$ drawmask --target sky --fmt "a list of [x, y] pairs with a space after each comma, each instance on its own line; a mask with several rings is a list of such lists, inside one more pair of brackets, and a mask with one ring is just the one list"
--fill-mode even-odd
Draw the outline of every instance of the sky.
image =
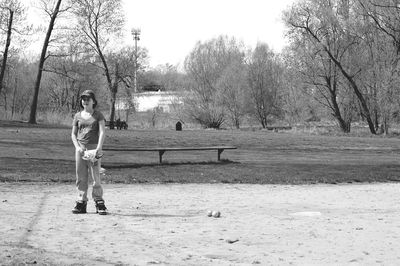
[[[168, 64], [175, 65], [182, 69], [185, 57], [193, 50], [199, 40], [203, 43], [221, 35], [225, 35], [236, 38], [250, 48], [254, 48], [258, 42], [267, 43], [275, 52], [280, 52], [286, 44], [284, 36], [284, 26], [282, 20], [282, 11], [286, 9], [297, 0], [121, 0], [126, 18], [125, 37], [117, 45], [135, 45], [131, 31], [132, 27], [141, 29], [140, 39], [138, 46], [148, 49], [149, 62], [151, 67]], [[28, 15], [30, 20], [43, 23], [43, 11], [37, 8], [30, 8]], [[38, 42], [32, 45], [31, 50], [37, 51], [41, 50], [42, 40], [39, 38]], [[37, 3], [37, 0], [27, 0], [27, 3]], [[44, 27], [47, 27], [47, 19]]]
[[[128, 33], [133, 28], [140, 28], [141, 34], [138, 46], [146, 48], [149, 54], [151, 66], [169, 64], [182, 66], [185, 58], [192, 50], [198, 41], [205, 42], [221, 35], [226, 35], [243, 41], [245, 45], [254, 48], [258, 42], [267, 43], [275, 52], [280, 52], [286, 44], [284, 36], [284, 27], [282, 21], [282, 12], [296, 0], [144, 0], [122, 0], [126, 18], [126, 29]], [[127, 34], [125, 42], [134, 44], [132, 35]]]

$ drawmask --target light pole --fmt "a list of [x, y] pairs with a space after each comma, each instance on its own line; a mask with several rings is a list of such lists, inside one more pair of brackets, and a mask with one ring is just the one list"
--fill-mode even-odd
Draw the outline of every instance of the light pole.
[[134, 73], [134, 93], [138, 92], [137, 91], [137, 72], [138, 66], [137, 62], [138, 54], [137, 43], [140, 39], [141, 30], [136, 28], [137, 29], [133, 28], [131, 31], [131, 33], [135, 42], [135, 56]]

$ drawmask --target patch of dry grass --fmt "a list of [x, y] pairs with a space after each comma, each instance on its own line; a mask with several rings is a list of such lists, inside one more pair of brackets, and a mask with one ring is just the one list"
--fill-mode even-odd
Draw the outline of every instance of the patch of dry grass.
[[[166, 152], [163, 157], [164, 164], [158, 165], [158, 152], [129, 152], [123, 153], [107, 152], [103, 160], [103, 165], [107, 170], [104, 178], [105, 182], [122, 183], [145, 183], [150, 182], [171, 183], [230, 183], [291, 184], [400, 181], [398, 174], [400, 170], [399, 160], [400, 144], [399, 139], [373, 136], [358, 137], [354, 136], [339, 136], [308, 134], [301, 132], [275, 132], [263, 130], [248, 131], [242, 130], [186, 130], [179, 132], [172, 130], [108, 130], [105, 145], [133, 147], [234, 145], [239, 149], [223, 151], [221, 163], [216, 161], [216, 151]], [[70, 128], [38, 125], [32, 126], [19, 122], [0, 122], [0, 181], [19, 181], [74, 182], [74, 151], [70, 136]]]

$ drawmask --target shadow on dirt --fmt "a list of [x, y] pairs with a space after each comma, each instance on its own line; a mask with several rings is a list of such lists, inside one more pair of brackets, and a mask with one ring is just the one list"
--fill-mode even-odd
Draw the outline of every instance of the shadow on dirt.
[[189, 215], [185, 214], [181, 215], [167, 214], [155, 214], [141, 213], [129, 214], [113, 213], [109, 213], [107, 214], [113, 216], [130, 217], [134, 217], [153, 218], [185, 218], [190, 217], [195, 215]]
[[226, 159], [219, 161], [215, 161], [193, 162], [163, 162], [162, 164], [158, 163], [102, 163], [102, 167], [106, 169], [114, 169], [133, 168], [151, 167], [154, 166], [170, 166], [191, 165], [219, 165], [236, 164], [240, 164], [240, 162], [236, 162], [229, 160], [224, 160]]

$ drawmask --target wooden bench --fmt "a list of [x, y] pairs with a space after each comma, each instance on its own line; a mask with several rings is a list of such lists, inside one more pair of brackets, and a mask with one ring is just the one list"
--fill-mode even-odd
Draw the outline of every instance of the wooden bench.
[[159, 163], [162, 164], [162, 158], [163, 154], [167, 151], [196, 151], [213, 150], [217, 150], [218, 161], [222, 160], [221, 159], [221, 154], [224, 150], [229, 149], [237, 149], [236, 147], [232, 146], [207, 146], [205, 147], [138, 147], [134, 148], [112, 147], [104, 147], [103, 150], [106, 151], [117, 151], [121, 152], [138, 151], [158, 151], [159, 155]]
[[269, 130], [277, 131], [282, 130], [290, 130], [293, 128], [290, 126], [267, 126], [266, 129]]

